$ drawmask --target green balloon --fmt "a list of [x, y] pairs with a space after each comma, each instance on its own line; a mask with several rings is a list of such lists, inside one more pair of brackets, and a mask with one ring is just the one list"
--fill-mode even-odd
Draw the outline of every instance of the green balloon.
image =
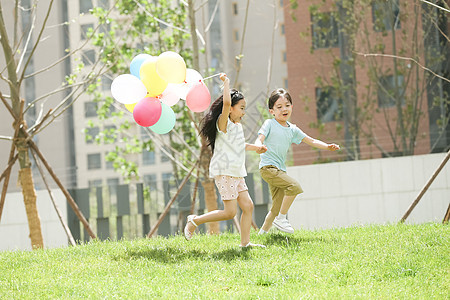
[[149, 127], [152, 131], [158, 134], [165, 134], [171, 131], [173, 128], [175, 124], [176, 118], [175, 114], [171, 107], [163, 103], [161, 103], [162, 108], [161, 115], [160, 119], [152, 126]]

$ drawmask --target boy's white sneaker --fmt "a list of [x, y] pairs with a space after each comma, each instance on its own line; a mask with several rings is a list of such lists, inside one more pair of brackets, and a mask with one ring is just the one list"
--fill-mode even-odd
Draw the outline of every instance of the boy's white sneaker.
[[273, 222], [273, 225], [279, 230], [288, 233], [294, 233], [294, 229], [293, 228], [290, 224], [288, 220], [286, 218], [282, 219], [279, 219], [276, 217]]

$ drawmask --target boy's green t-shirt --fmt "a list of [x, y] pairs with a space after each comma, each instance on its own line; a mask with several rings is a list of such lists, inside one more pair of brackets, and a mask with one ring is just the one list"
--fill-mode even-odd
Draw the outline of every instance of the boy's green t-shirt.
[[288, 150], [292, 143], [299, 144], [307, 135], [299, 128], [294, 124], [287, 122], [289, 126], [285, 127], [280, 124], [274, 119], [268, 119], [263, 124], [258, 133], [264, 135], [265, 137], [264, 143], [268, 150], [264, 153], [260, 155], [261, 159], [259, 166], [260, 169], [264, 166], [271, 165], [275, 166], [281, 170], [286, 171], [286, 166], [285, 164]]

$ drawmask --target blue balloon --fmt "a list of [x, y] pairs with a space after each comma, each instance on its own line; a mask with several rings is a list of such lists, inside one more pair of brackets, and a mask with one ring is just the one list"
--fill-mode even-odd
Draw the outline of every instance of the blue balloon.
[[137, 54], [139, 55], [135, 56], [131, 62], [130, 67], [130, 73], [140, 79], [140, 70], [141, 66], [144, 61], [152, 56], [148, 54]]
[[171, 107], [163, 103], [161, 103], [162, 108], [161, 115], [160, 119], [153, 125], [149, 127], [152, 131], [158, 134], [165, 134], [171, 131], [173, 128], [175, 124], [176, 118], [175, 114]]

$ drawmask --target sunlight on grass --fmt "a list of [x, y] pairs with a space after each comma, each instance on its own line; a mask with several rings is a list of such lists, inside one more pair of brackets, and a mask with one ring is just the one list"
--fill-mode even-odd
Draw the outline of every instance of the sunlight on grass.
[[166, 238], [142, 239], [100, 242], [96, 241], [74, 247], [32, 251], [0, 252], [0, 295], [5, 299], [68, 298], [83, 299], [116, 298], [136, 299], [145, 298], [208, 298], [231, 299], [315, 298], [448, 299], [450, 271], [450, 236], [448, 225], [433, 224], [355, 227], [315, 231], [301, 230], [289, 235], [275, 231], [262, 237], [252, 232], [251, 241], [267, 245], [266, 249], [255, 248], [244, 250], [239, 247], [239, 235], [227, 233], [218, 236], [196, 235], [189, 243], [181, 236]]

